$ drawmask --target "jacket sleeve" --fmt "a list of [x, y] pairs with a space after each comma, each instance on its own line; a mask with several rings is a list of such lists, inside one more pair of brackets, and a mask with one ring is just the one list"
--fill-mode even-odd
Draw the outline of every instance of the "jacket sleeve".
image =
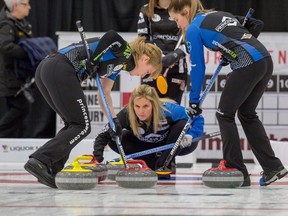
[[[248, 31], [256, 38], [257, 38], [263, 29], [264, 27], [264, 22], [261, 20], [253, 18], [249, 18], [246, 23], [244, 27], [247, 28]], [[242, 24], [245, 18], [246, 17], [240, 16], [235, 16], [239, 21]]]
[[[110, 143], [110, 142], [114, 142], [111, 137], [108, 131], [111, 130], [111, 129], [108, 122], [97, 136], [95, 139], [94, 144], [94, 149], [93, 154], [96, 158], [98, 162], [102, 162], [104, 159], [103, 155], [106, 145]], [[130, 121], [129, 121], [127, 108], [125, 106], [117, 115], [117, 117], [122, 127], [122, 129], [126, 129], [130, 128]]]
[[148, 41], [152, 42], [151, 37], [150, 39], [151, 33], [149, 27], [149, 21], [148, 17], [144, 14], [144, 7], [142, 7], [140, 13], [139, 12], [139, 17], [137, 26], [137, 30], [138, 36], [143, 36], [147, 39], [145, 40]]
[[204, 129], [204, 119], [201, 115], [197, 115], [199, 116], [194, 117], [193, 121], [191, 125], [191, 127], [187, 132], [187, 134], [189, 134], [194, 138], [202, 136]]
[[111, 50], [111, 51], [115, 57], [119, 59], [120, 58], [125, 62], [129, 60], [132, 56], [132, 51], [128, 42], [123, 39], [117, 32], [113, 30], [110, 30], [104, 34], [99, 41], [97, 48], [96, 48], [91, 57], [93, 63], [96, 64], [99, 62], [101, 57], [109, 50]]
[[108, 131], [110, 127], [109, 128], [109, 124], [106, 124], [102, 130], [97, 136], [95, 139], [94, 144], [94, 149], [93, 154], [96, 158], [98, 162], [102, 162], [104, 159], [103, 155], [104, 151], [104, 149], [108, 143], [112, 141], [112, 140], [111, 136], [110, 136]]
[[0, 52], [10, 57], [21, 59], [27, 58], [28, 57], [27, 54], [23, 48], [14, 41], [16, 41], [14, 29], [12, 28], [10, 24], [9, 24], [4, 23], [0, 24]]
[[[164, 103], [164, 107], [168, 110], [164, 112], [164, 113], [166, 117], [170, 117], [172, 120], [172, 122], [175, 122], [181, 120], [188, 120], [187, 110], [184, 107], [177, 104], [171, 103]], [[197, 115], [199, 116], [194, 117], [190, 128], [187, 132], [187, 134], [188, 134], [195, 138], [200, 136], [203, 134], [204, 126], [204, 119], [202, 115]]]
[[190, 76], [191, 87], [189, 97], [189, 102], [194, 102], [198, 103], [200, 100], [200, 95], [204, 81], [205, 75], [206, 66], [205, 63], [204, 50], [203, 41], [201, 37], [201, 29], [192, 23], [188, 28], [186, 34], [186, 42], [190, 56], [191, 63]]

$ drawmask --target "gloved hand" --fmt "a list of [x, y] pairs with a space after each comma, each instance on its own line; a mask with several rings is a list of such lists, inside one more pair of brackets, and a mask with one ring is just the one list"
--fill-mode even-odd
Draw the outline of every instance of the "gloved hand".
[[220, 59], [221, 60], [220, 64], [221, 63], [220, 65], [223, 67], [229, 65], [230, 63], [231, 62], [222, 55]]
[[99, 66], [99, 64], [95, 64], [92, 62], [88, 60], [87, 60], [85, 64], [85, 71], [88, 75], [93, 77], [95, 74], [96, 73], [97, 73]]
[[189, 111], [188, 116], [189, 114], [190, 118], [194, 118], [196, 116], [201, 114], [202, 113], [202, 109], [200, 108], [199, 103], [197, 103], [189, 102], [189, 106], [188, 111]]
[[118, 119], [117, 118], [116, 116], [114, 119], [113, 117], [113, 121], [115, 126], [116, 131], [113, 130], [109, 122], [109, 127], [108, 132], [112, 139], [113, 140], [115, 141], [117, 136], [120, 138], [121, 141], [122, 129], [122, 127]]
[[85, 80], [89, 77], [89, 75], [85, 69], [86, 68], [82, 68], [77, 74], [78, 77], [81, 82]]
[[169, 68], [168, 67], [174, 64], [181, 59], [185, 57], [185, 52], [183, 51], [179, 48], [175, 50], [171, 52], [170, 52], [163, 57], [162, 59], [162, 63], [163, 67]]
[[97, 162], [101, 163], [104, 159], [103, 155], [103, 151], [102, 153], [99, 151], [96, 152], [95, 150], [93, 153], [97, 161]]
[[180, 144], [180, 146], [182, 149], [187, 147], [191, 146], [193, 138], [191, 135], [187, 134], [186, 134], [182, 140]]

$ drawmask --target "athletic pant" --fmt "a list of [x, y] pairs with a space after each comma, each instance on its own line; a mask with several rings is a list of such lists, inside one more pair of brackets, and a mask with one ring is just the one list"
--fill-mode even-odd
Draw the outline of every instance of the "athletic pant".
[[[124, 151], [126, 155], [132, 154], [161, 146], [173, 143], [175, 143], [184, 127], [187, 121], [181, 120], [171, 124], [170, 131], [166, 139], [160, 142], [154, 143], [144, 142], [139, 140], [131, 131], [127, 131], [123, 130], [121, 143]], [[151, 154], [139, 157], [132, 159], [139, 159], [145, 161], [149, 168], [155, 170], [163, 166], [166, 159], [170, 153], [171, 149], [169, 149], [164, 151]], [[184, 155], [188, 154], [192, 152], [196, 149], [198, 142], [193, 144], [189, 147], [185, 148], [176, 153], [175, 155]], [[119, 153], [116, 143], [113, 141], [108, 144], [112, 150]]]
[[273, 69], [273, 63], [271, 57], [267, 57], [249, 66], [233, 71], [227, 80], [223, 91], [221, 97], [216, 115], [219, 123], [223, 144], [223, 152], [224, 158], [227, 162], [227, 166], [239, 169], [244, 174], [244, 178], [249, 174], [245, 165], [244, 165], [242, 153], [240, 147], [240, 141], [237, 127], [235, 121], [235, 115], [238, 110], [238, 116], [244, 131], [252, 150], [264, 171], [278, 170], [282, 165], [281, 161], [276, 157], [262, 123], [259, 119], [255, 110], [271, 77]]
[[58, 54], [54, 54], [42, 61], [37, 69], [35, 77], [36, 83], [40, 91], [47, 102], [51, 107], [62, 119], [65, 125], [57, 134], [54, 138], [47, 142], [30, 156], [41, 161], [53, 170], [54, 174], [62, 170], [67, 160], [72, 149], [84, 138], [89, 134], [91, 130], [87, 107], [83, 91], [74, 69], [71, 63], [64, 55]]

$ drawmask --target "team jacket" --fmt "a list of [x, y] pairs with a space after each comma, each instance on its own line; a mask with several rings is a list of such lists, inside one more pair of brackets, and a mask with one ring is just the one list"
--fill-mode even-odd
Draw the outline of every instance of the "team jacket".
[[191, 81], [190, 102], [199, 102], [201, 89], [204, 79], [205, 71], [204, 48], [203, 46], [213, 51], [219, 51], [224, 57], [230, 61], [231, 70], [234, 70], [248, 66], [270, 55], [266, 48], [255, 38], [259, 35], [263, 27], [263, 22], [255, 19], [249, 19], [244, 28], [241, 24], [241, 22], [245, 17], [238, 17], [226, 12], [217, 11], [213, 11], [205, 14], [197, 14], [192, 22], [187, 29], [186, 34], [186, 41], [191, 60], [191, 68], [190, 77]]
[[16, 94], [16, 93], [21, 87], [25, 81], [20, 79], [15, 75], [14, 70], [14, 66], [13, 61], [16, 59], [23, 59], [28, 58], [27, 54], [23, 48], [18, 44], [21, 40], [32, 37], [32, 27], [29, 22], [25, 19], [21, 20], [18, 20], [11, 16], [6, 7], [2, 7], [0, 14], [0, 97], [5, 96], [12, 96]]
[[[164, 55], [174, 50], [177, 43], [179, 39], [179, 30], [176, 23], [169, 15], [167, 9], [160, 8], [156, 7], [154, 9], [154, 17], [151, 19], [149, 18], [143, 13], [144, 7], [147, 7], [147, 4], [141, 8], [141, 10], [139, 14], [138, 27], [137, 31], [139, 36], [145, 36], [147, 40], [153, 43], [159, 47], [162, 51]], [[187, 67], [185, 58], [178, 61], [173, 68], [169, 69], [169, 73], [187, 73]]]
[[[135, 64], [129, 44], [116, 32], [114, 30], [110, 30], [101, 37], [101, 39], [97, 38], [98, 37], [87, 39], [88, 43], [91, 54], [91, 61], [96, 65], [98, 65], [98, 70], [99, 74], [106, 74], [105, 77], [115, 80], [121, 70], [131, 71], [135, 66]], [[79, 78], [83, 76], [82, 75], [85, 71], [84, 65], [87, 58], [87, 54], [82, 42], [78, 42], [70, 45], [58, 51], [62, 54], [69, 59], [73, 66]]]
[[[137, 137], [140, 141], [151, 143], [156, 143], [161, 142], [166, 139], [170, 131], [170, 125], [174, 122], [181, 120], [188, 120], [188, 116], [187, 116], [185, 108], [175, 103], [163, 103], [163, 106], [168, 110], [163, 110], [165, 118], [161, 123], [160, 121], [160, 126], [156, 134], [153, 131], [153, 123], [151, 123], [151, 126], [147, 128], [143, 122], [139, 128], [142, 137]], [[108, 130], [109, 128], [109, 124], [106, 124], [100, 133], [96, 138], [94, 148], [94, 152], [103, 152], [105, 147], [112, 139], [109, 134]], [[203, 132], [204, 123], [204, 119], [200, 114], [194, 118], [191, 128], [186, 133], [191, 135], [195, 138], [201, 136]], [[123, 129], [124, 130], [132, 131], [130, 124], [128, 113], [128, 108], [126, 107], [120, 111], [117, 115], [117, 117], [120, 122]], [[125, 143], [125, 141], [121, 140]]]

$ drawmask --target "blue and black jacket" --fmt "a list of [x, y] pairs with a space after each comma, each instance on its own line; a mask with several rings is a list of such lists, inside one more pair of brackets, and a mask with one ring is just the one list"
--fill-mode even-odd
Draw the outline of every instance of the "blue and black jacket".
[[[170, 128], [172, 124], [178, 121], [183, 120], [188, 120], [188, 116], [187, 116], [185, 108], [175, 103], [165, 102], [163, 105], [165, 109], [163, 110], [164, 118], [160, 123], [158, 130], [155, 134], [153, 128], [153, 123], [151, 123], [149, 127], [144, 123], [139, 122], [139, 129], [141, 136], [136, 138], [142, 142], [153, 143], [163, 142], [167, 137], [170, 132], [171, 134]], [[102, 130], [96, 138], [95, 145], [94, 147], [95, 151], [101, 150], [101, 152], [104, 148], [112, 139], [110, 136], [108, 131], [110, 127], [107, 123]], [[194, 138], [202, 136], [204, 128], [204, 119], [201, 115], [197, 115], [193, 120], [192, 124], [190, 128], [186, 133], [190, 135]], [[126, 130], [132, 132], [132, 128], [130, 127], [130, 123], [128, 111], [128, 107], [124, 107], [117, 115], [117, 117], [121, 125], [123, 130]]]
[[194, 18], [192, 22], [188, 27], [186, 33], [186, 40], [189, 53], [190, 51], [191, 67], [190, 75], [191, 81], [190, 102], [199, 102], [202, 85], [204, 81], [205, 71], [204, 46], [213, 51], [219, 51], [230, 63], [231, 68], [233, 71], [240, 68], [243, 68], [256, 62], [270, 55], [266, 48], [257, 39], [263, 27], [263, 23], [262, 21], [250, 18], [244, 27], [240, 24], [244, 17], [236, 16], [232, 15], [231, 13], [218, 11], [214, 11], [204, 14], [197, 14]]
[[[96, 37], [87, 40], [91, 54], [91, 60], [94, 64], [98, 66], [97, 73], [104, 76], [110, 79], [115, 80], [117, 76], [121, 70], [130, 71], [135, 67], [135, 63], [132, 55], [132, 51], [129, 45], [118, 33], [113, 30], [110, 30], [101, 37], [101, 39]], [[59, 53], [63, 54], [69, 59], [73, 66], [78, 76], [78, 77], [82, 77], [85, 72], [85, 68], [84, 66], [87, 59], [87, 54], [84, 46], [82, 42], [78, 42], [70, 45], [64, 48], [59, 50]]]

